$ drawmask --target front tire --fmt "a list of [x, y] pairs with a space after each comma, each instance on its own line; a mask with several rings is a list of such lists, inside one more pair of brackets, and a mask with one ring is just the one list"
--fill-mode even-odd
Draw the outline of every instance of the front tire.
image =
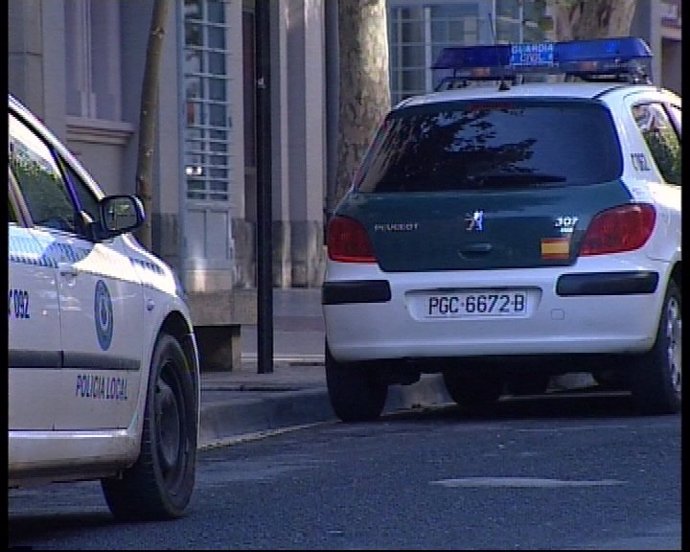
[[655, 343], [652, 349], [636, 359], [631, 376], [631, 389], [633, 398], [641, 411], [646, 414], [670, 414], [679, 412], [681, 408], [681, 329], [682, 325], [681, 314], [681, 293], [675, 282], [670, 280], [666, 291]]
[[140, 453], [136, 463], [119, 478], [102, 479], [101, 484], [108, 505], [113, 515], [120, 520], [161, 520], [178, 518], [182, 516], [190, 500], [194, 486], [197, 445], [197, 411], [196, 396], [190, 368], [181, 346], [175, 338], [167, 334], [160, 334], [153, 353], [147, 393]]
[[373, 374], [355, 363], [341, 363], [336, 361], [331, 354], [327, 343], [325, 349], [325, 366], [328, 392], [331, 404], [336, 415], [344, 422], [357, 422], [374, 420], [379, 417], [383, 409], [387, 395], [387, 385], [383, 383]]

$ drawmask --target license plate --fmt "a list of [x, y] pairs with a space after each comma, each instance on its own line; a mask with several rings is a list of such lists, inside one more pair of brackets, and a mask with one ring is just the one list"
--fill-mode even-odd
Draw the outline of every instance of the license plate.
[[427, 318], [455, 318], [506, 317], [527, 316], [529, 311], [528, 294], [523, 291], [498, 291], [494, 292], [475, 292], [443, 294], [430, 294], [425, 297], [424, 311], [423, 316]]

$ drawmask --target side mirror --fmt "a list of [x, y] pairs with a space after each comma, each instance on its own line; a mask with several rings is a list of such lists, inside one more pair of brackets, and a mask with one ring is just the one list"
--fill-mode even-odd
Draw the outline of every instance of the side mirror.
[[101, 239], [112, 237], [129, 232], [141, 226], [145, 219], [145, 215], [142, 202], [137, 197], [130, 195], [111, 195], [102, 199], [99, 204], [101, 227], [99, 234]]

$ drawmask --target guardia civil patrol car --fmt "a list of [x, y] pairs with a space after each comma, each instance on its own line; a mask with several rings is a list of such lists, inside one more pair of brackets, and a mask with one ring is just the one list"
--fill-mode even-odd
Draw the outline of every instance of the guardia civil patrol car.
[[179, 282], [168, 266], [143, 248], [129, 233], [145, 220], [140, 199], [127, 195], [106, 196], [83, 167], [35, 116], [10, 95], [8, 102], [9, 165], [8, 184], [8, 322], [9, 328], [8, 367], [8, 482], [11, 487], [71, 480], [100, 479], [107, 504], [118, 519], [160, 519], [180, 517], [187, 508], [194, 487], [200, 401], [198, 353], [189, 312]]
[[401, 101], [384, 119], [349, 189], [327, 224], [328, 262], [321, 296], [326, 329], [326, 374], [331, 403], [338, 416], [347, 422], [379, 417], [390, 384], [412, 384], [424, 373], [441, 373], [451, 399], [469, 408], [488, 405], [506, 394], [544, 392], [552, 374], [589, 371], [601, 383], [628, 389], [643, 412], [675, 413], [681, 405], [681, 98], [648, 82], [650, 50], [642, 40], [629, 37], [586, 41], [451, 48], [441, 51], [434, 68], [447, 73], [437, 92]]

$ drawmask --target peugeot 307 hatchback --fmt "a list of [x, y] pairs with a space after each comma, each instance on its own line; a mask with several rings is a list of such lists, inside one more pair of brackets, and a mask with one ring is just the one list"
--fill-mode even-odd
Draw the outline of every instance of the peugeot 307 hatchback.
[[179, 281], [169, 265], [143, 248], [130, 233], [142, 224], [145, 214], [139, 198], [131, 195], [106, 195], [82, 165], [36, 116], [10, 94], [8, 104], [8, 488], [81, 480], [99, 480], [112, 515], [121, 520], [177, 519], [187, 511], [195, 485], [200, 396], [198, 351], [191, 316]]
[[[560, 43], [448, 49], [436, 65], [455, 71], [439, 92], [404, 100], [385, 117], [349, 189], [328, 223], [328, 265], [321, 295], [326, 328], [326, 374], [331, 403], [337, 415], [344, 421], [368, 420], [381, 415], [389, 384], [416, 382], [422, 373], [441, 373], [452, 400], [467, 407], [485, 406], [507, 393], [545, 392], [551, 375], [589, 371], [599, 382], [629, 389], [642, 412], [678, 412], [681, 402], [681, 98], [640, 78], [650, 50], [642, 40], [627, 38]], [[533, 82], [538, 71], [569, 74], [559, 82]], [[503, 58], [498, 68], [488, 64]]]

